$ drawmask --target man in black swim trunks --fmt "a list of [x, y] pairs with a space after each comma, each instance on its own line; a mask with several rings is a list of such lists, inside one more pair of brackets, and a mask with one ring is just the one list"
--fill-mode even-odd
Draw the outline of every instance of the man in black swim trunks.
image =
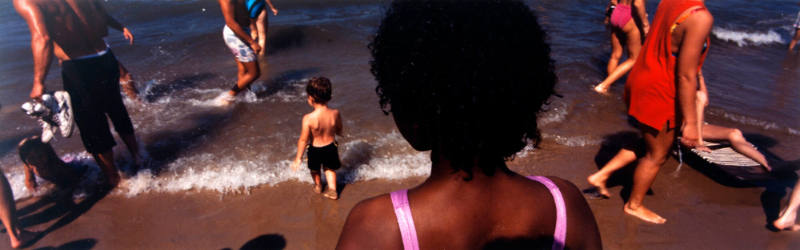
[[87, 152], [91, 153], [105, 174], [107, 184], [113, 188], [119, 183], [120, 177], [114, 164], [113, 147], [116, 144], [110, 132], [107, 119], [111, 118], [115, 129], [127, 146], [134, 160], [138, 161], [139, 157], [138, 146], [131, 121], [120, 95], [118, 63], [102, 38], [107, 35], [107, 13], [99, 0], [14, 0], [14, 8], [28, 23], [31, 34], [31, 45], [33, 52], [34, 70], [33, 87], [29, 97], [39, 100], [44, 90], [44, 82], [54, 55], [61, 63], [64, 89], [71, 95], [75, 120], [81, 133], [81, 138]]

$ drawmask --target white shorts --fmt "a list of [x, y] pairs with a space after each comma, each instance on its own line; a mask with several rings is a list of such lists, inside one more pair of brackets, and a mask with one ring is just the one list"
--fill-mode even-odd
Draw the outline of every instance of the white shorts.
[[[244, 42], [240, 38], [236, 36], [234, 32], [226, 25], [223, 29], [223, 38], [226, 44], [239, 62], [251, 62], [256, 60], [256, 56], [252, 49]], [[248, 28], [243, 28], [246, 33], [250, 33]]]

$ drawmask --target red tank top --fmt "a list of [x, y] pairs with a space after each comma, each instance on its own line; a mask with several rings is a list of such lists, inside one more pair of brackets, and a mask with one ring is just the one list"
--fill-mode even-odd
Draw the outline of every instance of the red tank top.
[[[633, 67], [628, 76], [626, 84], [625, 98], [628, 105], [628, 114], [634, 117], [638, 122], [660, 131], [667, 123], [669, 128], [674, 128], [676, 121], [676, 82], [675, 75], [676, 57], [671, 54], [672, 35], [671, 28], [678, 18], [690, 8], [699, 7], [706, 8], [702, 2], [694, 0], [663, 0], [659, 5], [649, 34]], [[707, 54], [708, 48], [701, 56], [698, 67], [701, 67]]]

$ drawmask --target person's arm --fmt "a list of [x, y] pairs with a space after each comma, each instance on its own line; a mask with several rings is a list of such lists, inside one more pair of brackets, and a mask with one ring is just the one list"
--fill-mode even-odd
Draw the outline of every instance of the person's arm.
[[253, 38], [248, 34], [244, 30], [236, 21], [234, 17], [235, 16], [233, 4], [231, 0], [219, 0], [220, 7], [225, 20], [226, 25], [234, 32], [234, 34], [245, 42], [252, 48], [255, 53], [260, 53], [261, 48]]
[[703, 151], [711, 152], [710, 148], [704, 146], [703, 138], [704, 118], [704, 111], [709, 102], [708, 99], [708, 94], [702, 72], [702, 69], [698, 73], [698, 78], [699, 88], [697, 91], [696, 101], [697, 117], [697, 125], [699, 130], [698, 143], [702, 146], [696, 148]]
[[[648, 19], [647, 20], [646, 5], [645, 0], [635, 0], [633, 3], [635, 10], [633, 14], [634, 21], [636, 22], [637, 26], [641, 29], [643, 37], [647, 35], [649, 32], [650, 27]], [[642, 43], [644, 40], [642, 38]]]
[[103, 5], [100, 1], [95, 1], [97, 7], [99, 11], [104, 12], [102, 13], [105, 17], [106, 25], [114, 29], [122, 32], [125, 39], [130, 41], [131, 46], [134, 42], [134, 37], [130, 31], [122, 24], [117, 20], [110, 15], [105, 9]]
[[308, 144], [310, 131], [308, 122], [308, 117], [304, 116], [303, 118], [301, 131], [300, 136], [297, 143], [297, 151], [295, 159], [292, 165], [292, 170], [295, 171], [297, 170], [302, 160], [302, 157], [306, 147]]
[[278, 14], [278, 11], [271, 2], [270, 0], [266, 0], [266, 2], [275, 16], [276, 15]]
[[33, 85], [30, 94], [30, 98], [39, 100], [44, 90], [44, 81], [48, 72], [53, 56], [53, 42], [50, 37], [45, 23], [44, 22], [44, 17], [39, 8], [29, 1], [23, 0], [15, 0], [14, 5], [16, 10], [19, 14], [28, 24], [31, 35], [31, 45], [33, 57], [34, 68]]
[[685, 28], [682, 41], [679, 47], [679, 51], [677, 61], [677, 97], [683, 121], [683, 125], [681, 143], [690, 148], [702, 146], [699, 141], [701, 133], [697, 115], [696, 100], [698, 85], [698, 67], [704, 44], [713, 24], [713, 18], [708, 11], [701, 11], [692, 15], [684, 22]]
[[28, 164], [24, 164], [25, 182], [26, 187], [30, 190], [28, 191], [35, 192], [37, 189], [37, 185], [35, 176], [31, 166]]
[[340, 136], [344, 135], [343, 134], [343, 128], [342, 119], [340, 114], [337, 110], [337, 116], [335, 122], [335, 133]]

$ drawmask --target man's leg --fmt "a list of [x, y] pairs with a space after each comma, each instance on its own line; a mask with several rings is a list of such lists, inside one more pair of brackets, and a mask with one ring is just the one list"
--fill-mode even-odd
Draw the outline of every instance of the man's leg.
[[642, 205], [642, 202], [646, 193], [650, 188], [660, 168], [664, 163], [671, 145], [674, 140], [675, 130], [666, 128], [661, 131], [655, 131], [651, 129], [643, 127], [641, 130], [645, 141], [647, 151], [644, 157], [641, 158], [634, 173], [634, 180], [631, 195], [628, 201], [624, 206], [624, 211], [629, 214], [651, 223], [662, 224], [667, 220]]
[[98, 154], [96, 152], [93, 156], [103, 172], [105, 174], [107, 183], [111, 188], [115, 187], [119, 184], [120, 180], [120, 176], [114, 163], [113, 150], [110, 149], [106, 151]]

